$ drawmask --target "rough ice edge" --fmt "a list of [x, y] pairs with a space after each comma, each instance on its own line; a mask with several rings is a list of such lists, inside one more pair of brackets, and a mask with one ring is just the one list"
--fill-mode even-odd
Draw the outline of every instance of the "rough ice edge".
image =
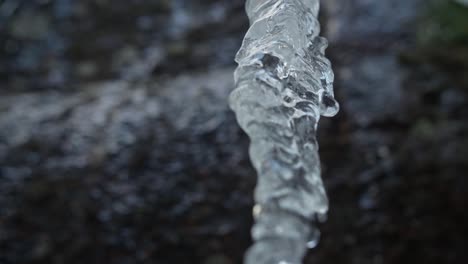
[[235, 60], [239, 65], [235, 73], [236, 88], [231, 94], [229, 99], [231, 108], [235, 111], [239, 124], [251, 138], [250, 155], [253, 164], [258, 174], [258, 181], [255, 193], [254, 217], [256, 222], [252, 230], [252, 235], [255, 242], [246, 255], [245, 262], [249, 264], [300, 263], [306, 251], [307, 246], [313, 246], [318, 242], [319, 230], [311, 225], [316, 220], [324, 219], [328, 209], [328, 201], [320, 175], [320, 164], [315, 134], [320, 115], [333, 116], [338, 112], [338, 105], [333, 96], [333, 74], [329, 60], [323, 55], [328, 42], [319, 36], [320, 26], [317, 20], [319, 0], [247, 0], [246, 9], [251, 25]]

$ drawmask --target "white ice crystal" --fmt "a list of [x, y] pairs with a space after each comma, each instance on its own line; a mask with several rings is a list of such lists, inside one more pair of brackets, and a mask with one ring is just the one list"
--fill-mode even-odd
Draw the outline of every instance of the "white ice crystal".
[[239, 123], [251, 139], [250, 154], [252, 162], [258, 174], [258, 179], [255, 195], [256, 205], [254, 209], [255, 224], [252, 230], [252, 235], [255, 242], [246, 255], [245, 260], [246, 264], [295, 264], [301, 262], [308, 246], [315, 245], [319, 235], [318, 229], [312, 225], [316, 219], [322, 219], [328, 211], [328, 202], [320, 174], [320, 165], [316, 135], [317, 124], [321, 115], [332, 116], [338, 112], [339, 107], [333, 96], [333, 74], [329, 60], [323, 55], [328, 42], [319, 36], [320, 26], [317, 20], [319, 0], [247, 0], [246, 8], [251, 24], [236, 58], [239, 65], [235, 73], [236, 88], [230, 95], [230, 106], [235, 112]]

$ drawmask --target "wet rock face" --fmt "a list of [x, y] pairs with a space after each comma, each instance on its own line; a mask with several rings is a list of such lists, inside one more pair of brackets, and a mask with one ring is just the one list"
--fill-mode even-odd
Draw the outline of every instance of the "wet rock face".
[[125, 77], [141, 78], [142, 73], [159, 75], [180, 73], [185, 70], [190, 70], [232, 65], [232, 59], [241, 42], [242, 33], [247, 26], [247, 19], [243, 10], [243, 0], [227, 1], [202, 0], [195, 3], [186, 0], [131, 1], [99, 1], [87, 0], [81, 1], [59, 0], [46, 1], [36, 0], [26, 1], [6, 0], [2, 5], [0, 12], [0, 58], [3, 62], [0, 66], [0, 83], [7, 91], [35, 91], [47, 89], [70, 90], [79, 89], [84, 82]]
[[[227, 105], [227, 96], [232, 88], [233, 56], [248, 25], [241, 1], [41, 1], [0, 1], [0, 204], [0, 263], [118, 263], [239, 263], [250, 242], [252, 194], [256, 177], [247, 156], [248, 140], [237, 125]], [[465, 177], [468, 122], [466, 66], [461, 48], [445, 49], [442, 55], [429, 49], [413, 48], [416, 27], [410, 22], [423, 6], [417, 1], [393, 2], [351, 0], [347, 1], [323, 1], [323, 23], [331, 45], [328, 51], [334, 66], [338, 100], [343, 104], [340, 114], [332, 120], [323, 119], [318, 132], [324, 180], [330, 199], [330, 213], [317, 248], [306, 258], [305, 263], [465, 263], [467, 182]], [[174, 17], [182, 18], [177, 26], [168, 26]], [[10, 17], [5, 6], [15, 10]]]
[[0, 243], [0, 263], [185, 263], [189, 258], [196, 262], [210, 262], [222, 260], [226, 263], [238, 263], [249, 242], [251, 195], [255, 179], [246, 154], [247, 142], [227, 107], [227, 95], [232, 88], [233, 57], [238, 48], [247, 19], [243, 10], [243, 1], [78, 1], [61, 0], [49, 1], [7, 1], [0, 2], [0, 81], [2, 88], [0, 102]]
[[[462, 162], [454, 153], [464, 153], [454, 145], [467, 146], [462, 134], [467, 133], [466, 118], [459, 115], [468, 109], [460, 105], [461, 100], [467, 106], [467, 97], [463, 74], [456, 73], [465, 70], [467, 64], [453, 58], [447, 51], [463, 54], [462, 49], [436, 44], [431, 48], [417, 46], [417, 31], [421, 26], [414, 20], [421, 18], [420, 1], [402, 1], [397, 3], [355, 0], [351, 1], [324, 1], [324, 14], [328, 21], [326, 31], [330, 40], [330, 53], [336, 74], [336, 87], [338, 100], [342, 102], [341, 119], [327, 129], [327, 120], [323, 120], [319, 141], [321, 145], [321, 155], [324, 165], [324, 178], [330, 198], [330, 213], [318, 249], [307, 258], [310, 263], [320, 263], [330, 261], [361, 263], [409, 263], [421, 261], [428, 263], [453, 263], [467, 260], [460, 246], [464, 238], [457, 230], [466, 229], [466, 225], [459, 222], [468, 220], [468, 214], [458, 211], [468, 199], [459, 190], [468, 188], [465, 179], [466, 161]], [[334, 137], [330, 137], [330, 128], [334, 128]], [[431, 24], [440, 22], [431, 17]], [[423, 21], [422, 27], [429, 25]], [[454, 93], [460, 101], [454, 99]], [[341, 159], [337, 163], [337, 154]]]
[[[135, 261], [165, 260], [169, 262], [180, 261], [191, 255], [195, 258], [209, 257], [213, 253], [234, 251], [227, 259], [240, 256], [248, 242], [248, 232], [241, 233], [236, 230], [247, 230], [250, 224], [251, 191], [255, 180], [244, 152], [247, 142], [227, 107], [227, 96], [232, 87], [232, 68], [207, 74], [189, 75], [158, 84], [131, 84], [124, 82], [100, 83], [72, 96], [51, 92], [36, 94], [13, 95], [1, 99], [5, 109], [0, 118], [1, 194], [2, 220], [0, 246], [2, 261], [9, 263], [49, 263], [60, 257], [68, 263], [81, 263], [84, 259], [113, 260], [112, 263], [131, 263]], [[176, 248], [185, 253], [178, 257], [173, 254]], [[203, 247], [197, 245], [200, 240], [206, 242]]]

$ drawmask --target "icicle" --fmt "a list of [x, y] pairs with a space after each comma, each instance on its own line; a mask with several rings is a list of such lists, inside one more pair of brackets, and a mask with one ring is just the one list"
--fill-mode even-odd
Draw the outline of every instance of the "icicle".
[[329, 60], [323, 55], [328, 42], [319, 36], [320, 26], [317, 20], [319, 0], [247, 0], [246, 8], [251, 24], [236, 58], [239, 65], [235, 73], [236, 88], [230, 95], [230, 106], [235, 112], [239, 123], [251, 139], [250, 154], [251, 160], [258, 174], [258, 181], [255, 193], [256, 204], [254, 208], [255, 225], [252, 230], [252, 235], [255, 242], [246, 255], [245, 260], [246, 264], [291, 264], [301, 263], [307, 247], [314, 247], [317, 243], [320, 232], [313, 224], [318, 220], [325, 218], [328, 208], [328, 202], [320, 174], [320, 164], [316, 139], [316, 130], [320, 115], [333, 116], [338, 112], [339, 107], [333, 96], [333, 74]]

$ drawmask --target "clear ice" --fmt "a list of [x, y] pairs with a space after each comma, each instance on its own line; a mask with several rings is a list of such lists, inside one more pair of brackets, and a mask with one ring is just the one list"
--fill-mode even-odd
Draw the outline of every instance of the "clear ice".
[[333, 87], [334, 77], [329, 60], [323, 55], [328, 43], [325, 38], [319, 36], [320, 26], [317, 19], [319, 8], [319, 0], [247, 0], [246, 9], [250, 22], [250, 27], [245, 37], [241, 48], [236, 56], [238, 67], [235, 72], [236, 89], [231, 93], [229, 100], [231, 108], [235, 111], [238, 122], [251, 139], [249, 154], [258, 175], [255, 197], [256, 204], [253, 210], [255, 222], [252, 232], [254, 244], [245, 255], [245, 264], [296, 264], [301, 263], [308, 247], [313, 247], [317, 244], [320, 233], [316, 226], [317, 221], [325, 219], [328, 208], [328, 201], [320, 174], [320, 163], [316, 138], [316, 129], [320, 116], [334, 116], [340, 108], [334, 98]]

